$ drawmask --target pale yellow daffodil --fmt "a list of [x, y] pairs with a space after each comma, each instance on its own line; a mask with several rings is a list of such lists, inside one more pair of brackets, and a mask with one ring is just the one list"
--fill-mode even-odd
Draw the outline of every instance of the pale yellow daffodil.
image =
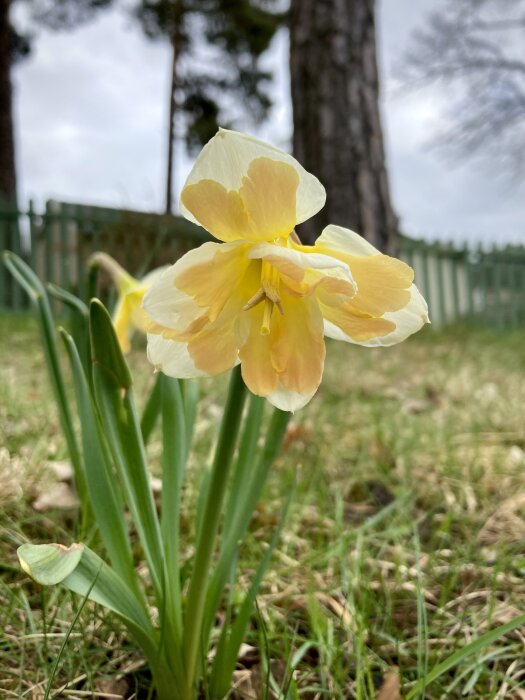
[[137, 330], [145, 334], [150, 324], [150, 320], [142, 307], [142, 301], [145, 293], [155, 281], [159, 279], [166, 267], [158, 268], [149, 273], [140, 280], [133, 278], [115, 259], [103, 252], [97, 252], [92, 255], [88, 261], [90, 266], [98, 266], [108, 274], [117, 290], [118, 296], [113, 317], [113, 323], [122, 351], [126, 353], [130, 352], [132, 335]]
[[181, 378], [220, 374], [240, 363], [244, 382], [254, 394], [263, 396], [280, 409], [292, 411], [306, 405], [321, 382], [325, 356], [324, 335], [363, 345], [390, 345], [400, 342], [428, 321], [426, 304], [413, 283], [413, 271], [404, 262], [381, 254], [357, 234], [339, 227], [328, 226], [313, 246], [302, 246], [293, 230], [296, 225], [314, 215], [325, 203], [325, 191], [320, 182], [288, 154], [246, 135], [221, 129], [200, 153], [181, 194], [180, 207], [185, 217], [200, 224], [222, 243], [209, 242], [188, 253], [163, 273], [144, 296], [143, 306], [152, 321], [148, 335], [148, 357], [157, 370]]

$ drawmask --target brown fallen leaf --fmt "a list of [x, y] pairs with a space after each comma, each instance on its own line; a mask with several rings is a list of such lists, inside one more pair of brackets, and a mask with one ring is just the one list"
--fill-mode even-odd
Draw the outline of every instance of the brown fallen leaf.
[[127, 681], [122, 678], [118, 679], [102, 679], [97, 682], [95, 696], [97, 697], [115, 700], [124, 700], [128, 696], [129, 688]]
[[73, 479], [73, 469], [71, 463], [67, 461], [52, 461], [50, 460], [46, 462], [46, 466], [51, 469], [55, 476], [58, 481], [63, 482], [71, 482]]
[[40, 494], [32, 504], [33, 508], [41, 513], [52, 509], [70, 509], [75, 508], [79, 505], [77, 497], [67, 483], [62, 482], [53, 486], [47, 491]]
[[377, 694], [376, 700], [402, 700], [400, 678], [396, 668], [392, 668], [392, 670], [387, 672], [384, 676], [383, 683]]

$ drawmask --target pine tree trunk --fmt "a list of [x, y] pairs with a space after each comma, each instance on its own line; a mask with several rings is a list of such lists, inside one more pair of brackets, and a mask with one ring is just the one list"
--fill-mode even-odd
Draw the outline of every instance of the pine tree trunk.
[[295, 157], [321, 180], [327, 191], [327, 205], [314, 219], [300, 227], [300, 236], [311, 243], [328, 223], [345, 226], [358, 232], [383, 252], [395, 253], [397, 245], [397, 220], [391, 204], [378, 103], [379, 85], [375, 41], [375, 0], [291, 0], [290, 58], [294, 127], [293, 148]]
[[171, 42], [172, 48], [172, 69], [170, 86], [169, 107], [168, 142], [166, 185], [165, 213], [171, 215], [173, 207], [173, 180], [174, 158], [175, 126], [176, 104], [177, 70], [177, 48], [175, 38]]
[[9, 20], [9, 11], [11, 0], [0, 0], [0, 199], [14, 205], [16, 198], [16, 180], [15, 157], [13, 130], [12, 105], [11, 62], [11, 28]]

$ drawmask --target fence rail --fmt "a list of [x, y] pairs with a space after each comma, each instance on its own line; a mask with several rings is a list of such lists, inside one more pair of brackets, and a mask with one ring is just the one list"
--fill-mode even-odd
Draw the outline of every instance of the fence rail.
[[[14, 208], [0, 207], [0, 245], [2, 249], [10, 249], [22, 256], [45, 282], [51, 282], [83, 297], [86, 291], [86, 262], [90, 254], [98, 250], [105, 250], [138, 278], [149, 269], [175, 260], [188, 250], [211, 238], [206, 232], [182, 218], [54, 201], [48, 201], [43, 212], [37, 212], [31, 202], [26, 212]], [[525, 246], [507, 246], [489, 250], [449, 244], [424, 242], [402, 236], [400, 240], [400, 257], [414, 268], [415, 280], [428, 302], [434, 327], [470, 319], [478, 324], [504, 329], [525, 326]], [[19, 311], [27, 308], [27, 300], [18, 285], [13, 282], [4, 266], [0, 265], [0, 311]]]

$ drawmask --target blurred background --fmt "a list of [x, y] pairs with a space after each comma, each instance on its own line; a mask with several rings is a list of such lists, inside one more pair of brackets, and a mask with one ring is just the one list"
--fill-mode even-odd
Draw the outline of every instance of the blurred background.
[[[313, 241], [328, 222], [355, 228], [381, 250], [400, 255], [412, 264], [438, 324], [473, 315], [492, 324], [515, 325], [523, 320], [525, 213], [524, 209], [525, 105], [525, 3], [521, 0], [395, 0], [116, 0], [1, 0], [0, 38], [0, 191], [10, 213], [3, 216], [3, 246], [26, 252], [42, 276], [66, 286], [81, 285], [83, 259], [94, 246], [122, 250], [131, 230], [151, 248], [151, 236], [159, 245], [149, 264], [161, 262], [192, 242], [193, 231], [175, 219], [137, 216], [135, 212], [177, 213], [178, 194], [195, 155], [220, 125], [251, 133], [291, 152], [326, 185], [328, 196], [326, 209], [300, 230], [304, 240]], [[8, 288], [2, 306], [15, 304]]]

